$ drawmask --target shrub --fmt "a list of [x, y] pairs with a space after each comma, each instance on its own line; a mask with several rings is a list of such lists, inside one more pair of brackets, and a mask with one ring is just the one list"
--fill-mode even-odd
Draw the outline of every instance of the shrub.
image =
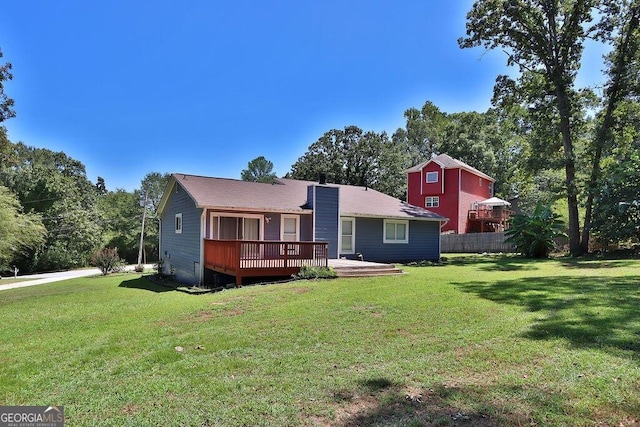
[[329, 278], [333, 278], [337, 277], [337, 273], [332, 268], [328, 267], [315, 267], [303, 265], [298, 274], [294, 276], [297, 279], [308, 279]]
[[123, 264], [118, 254], [118, 248], [104, 248], [103, 249], [96, 251], [93, 255], [90, 260], [90, 264], [99, 268], [104, 276], [110, 273], [118, 270]]
[[546, 258], [555, 246], [554, 237], [567, 236], [562, 230], [564, 225], [557, 214], [553, 213], [549, 205], [545, 206], [538, 203], [532, 215], [518, 214], [512, 218], [510, 228], [504, 233], [507, 237], [506, 241], [511, 242], [515, 245], [516, 251], [529, 258]]

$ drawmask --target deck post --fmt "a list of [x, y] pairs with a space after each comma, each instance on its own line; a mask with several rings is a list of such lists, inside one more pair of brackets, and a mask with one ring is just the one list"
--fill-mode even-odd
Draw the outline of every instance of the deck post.
[[235, 253], [235, 269], [237, 274], [236, 275], [235, 286], [237, 287], [241, 287], [242, 283], [241, 265], [242, 251], [242, 242], [240, 241], [236, 241], [235, 244], [236, 248]]
[[289, 250], [289, 243], [285, 243], [284, 248], [284, 264], [285, 268], [289, 266], [288, 258]]

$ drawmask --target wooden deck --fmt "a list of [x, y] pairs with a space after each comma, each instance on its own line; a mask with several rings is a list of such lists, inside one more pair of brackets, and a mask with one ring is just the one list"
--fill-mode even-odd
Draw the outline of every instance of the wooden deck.
[[204, 259], [205, 267], [211, 270], [235, 276], [237, 286], [241, 285], [243, 277], [266, 277], [287, 276], [298, 273], [302, 265], [328, 267], [327, 243], [309, 242], [254, 241], [244, 240], [220, 240], [204, 239]]
[[493, 209], [487, 208], [472, 209], [468, 211], [468, 216], [467, 233], [503, 232], [509, 228], [509, 221], [513, 215], [513, 211], [500, 207], [493, 207]]

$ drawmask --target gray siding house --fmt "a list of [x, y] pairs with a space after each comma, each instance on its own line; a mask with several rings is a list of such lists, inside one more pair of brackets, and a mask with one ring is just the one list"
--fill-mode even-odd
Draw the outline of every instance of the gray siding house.
[[406, 262], [420, 260], [436, 260], [440, 258], [440, 227], [447, 219], [425, 209], [417, 207], [366, 187], [340, 185], [285, 179], [278, 179], [272, 184], [258, 183], [229, 179], [180, 174], [172, 174], [158, 209], [160, 221], [160, 254], [166, 273], [173, 274], [181, 282], [194, 285], [208, 283], [216, 272], [236, 276], [236, 283], [240, 284], [243, 277], [288, 275], [297, 272], [302, 265], [327, 265], [327, 259], [345, 258], [381, 262]]

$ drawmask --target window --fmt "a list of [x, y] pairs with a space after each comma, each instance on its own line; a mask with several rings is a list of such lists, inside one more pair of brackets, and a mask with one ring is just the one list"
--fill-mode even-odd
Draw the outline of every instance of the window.
[[[281, 241], [286, 242], [298, 242], [300, 230], [299, 229], [299, 217], [290, 215], [281, 215]], [[288, 247], [287, 251], [286, 251], [288, 255], [297, 255], [299, 252], [299, 245], [281, 245], [281, 253], [285, 253], [285, 247]]]
[[488, 187], [489, 185], [489, 193], [490, 197], [493, 197], [494, 193], [494, 184], [493, 182], [489, 182]]
[[426, 182], [429, 183], [437, 183], [438, 181], [438, 172], [427, 172], [426, 175]]
[[430, 196], [425, 198], [425, 205], [427, 208], [432, 207], [439, 207], [439, 196]]
[[342, 218], [341, 223], [341, 247], [340, 252], [343, 254], [355, 254], [355, 218]]
[[182, 219], [182, 213], [179, 213], [175, 215], [175, 233], [180, 234], [182, 233], [183, 224]]
[[281, 230], [281, 240], [287, 242], [294, 242], [299, 241], [299, 217], [297, 216], [282, 215]]
[[408, 231], [409, 225], [408, 221], [404, 220], [384, 220], [384, 236], [383, 243], [408, 243]]
[[483, 180], [481, 179], [483, 178], [479, 178], [479, 186], [482, 187]]

